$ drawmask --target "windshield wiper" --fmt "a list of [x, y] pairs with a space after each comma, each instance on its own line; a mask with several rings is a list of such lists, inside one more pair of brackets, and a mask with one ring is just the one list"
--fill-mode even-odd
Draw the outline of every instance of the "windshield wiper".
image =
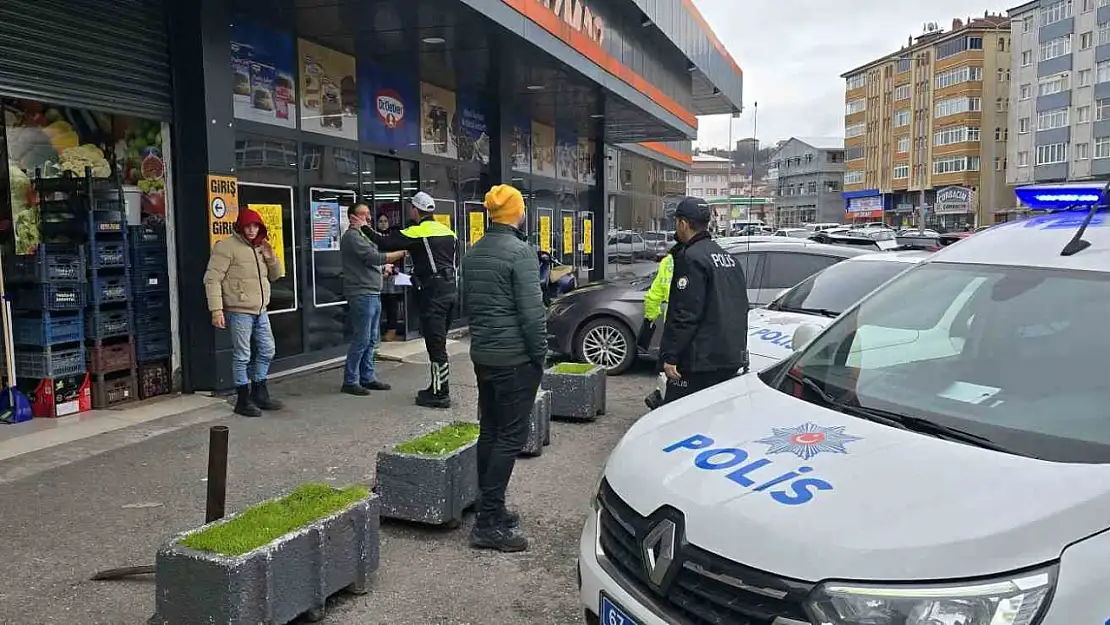
[[832, 310], [820, 308], [790, 307], [778, 306], [776, 310], [801, 314], [816, 315], [830, 318], [834, 318], [838, 317], [840, 313]]

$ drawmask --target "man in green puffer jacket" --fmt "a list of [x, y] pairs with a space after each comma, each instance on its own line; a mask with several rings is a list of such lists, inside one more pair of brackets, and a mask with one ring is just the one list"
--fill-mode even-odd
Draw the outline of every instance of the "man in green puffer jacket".
[[476, 548], [514, 552], [526, 550], [529, 542], [518, 533], [519, 517], [506, 508], [505, 495], [517, 457], [527, 438], [529, 418], [542, 377], [547, 351], [546, 312], [541, 295], [538, 258], [520, 228], [525, 214], [524, 198], [517, 189], [507, 185], [496, 185], [486, 194], [485, 205], [492, 222], [488, 230], [463, 258], [461, 268], [463, 285], [462, 308], [469, 321], [471, 347], [470, 354], [477, 378], [480, 430], [477, 448], [479, 491], [476, 520], [470, 539], [471, 545]]

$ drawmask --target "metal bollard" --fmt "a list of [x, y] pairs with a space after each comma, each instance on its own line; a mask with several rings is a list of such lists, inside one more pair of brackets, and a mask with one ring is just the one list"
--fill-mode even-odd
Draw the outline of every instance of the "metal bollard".
[[207, 474], [207, 490], [205, 524], [211, 523], [224, 517], [226, 508], [227, 474], [227, 469], [229, 430], [228, 426], [214, 426], [210, 428], [208, 465]]

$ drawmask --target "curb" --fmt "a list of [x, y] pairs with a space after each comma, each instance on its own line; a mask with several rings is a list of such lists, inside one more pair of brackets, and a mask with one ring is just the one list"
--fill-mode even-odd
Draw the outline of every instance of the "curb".
[[383, 354], [379, 352], [375, 352], [375, 360], [389, 362], [404, 363], [405, 361], [402, 357], [396, 356], [389, 354]]
[[469, 326], [465, 326], [449, 331], [446, 338], [454, 340], [459, 340], [467, 337], [470, 335]]

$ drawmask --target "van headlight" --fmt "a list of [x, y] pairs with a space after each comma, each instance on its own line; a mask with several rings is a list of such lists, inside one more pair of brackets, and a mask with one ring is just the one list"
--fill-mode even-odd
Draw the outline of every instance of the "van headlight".
[[815, 623], [825, 625], [1032, 625], [1037, 623], [1055, 585], [1056, 567], [1005, 580], [945, 585], [875, 585], [832, 582], [823, 584], [812, 593], [808, 607]]

